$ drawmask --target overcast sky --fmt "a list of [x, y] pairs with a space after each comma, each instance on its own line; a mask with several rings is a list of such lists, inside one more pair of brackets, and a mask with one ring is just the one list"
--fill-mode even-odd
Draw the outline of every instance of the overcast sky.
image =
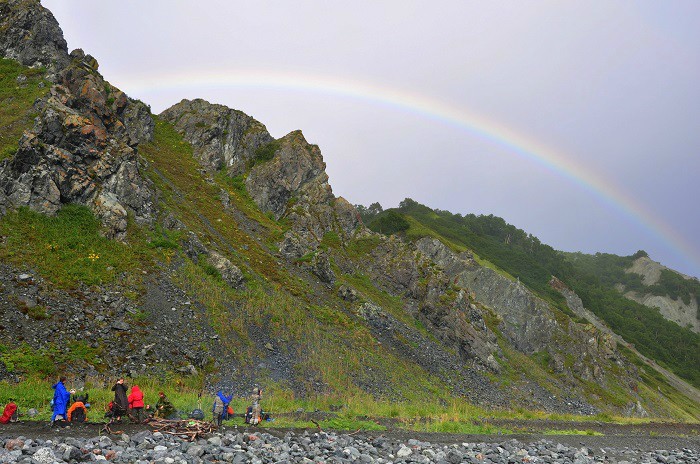
[[696, 1], [436, 1], [313, 1], [41, 0], [59, 20], [70, 49], [81, 48], [96, 57], [105, 78], [131, 96], [150, 104], [155, 114], [184, 98], [202, 98], [240, 110], [260, 120], [276, 138], [301, 128], [308, 141], [321, 147], [334, 193], [356, 204], [380, 203], [386, 209], [409, 197], [428, 206], [458, 213], [495, 214], [560, 250], [629, 255], [643, 248], [655, 260], [687, 274], [700, 276], [700, 220], [697, 203], [700, 193], [700, 2]]

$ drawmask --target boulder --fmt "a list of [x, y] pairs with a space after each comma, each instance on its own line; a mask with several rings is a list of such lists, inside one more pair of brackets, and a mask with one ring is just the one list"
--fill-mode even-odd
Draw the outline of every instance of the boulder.
[[234, 288], [238, 288], [244, 283], [244, 277], [239, 268], [232, 263], [227, 258], [215, 251], [210, 251], [207, 259], [207, 263], [214, 267], [220, 274], [223, 280], [229, 285]]

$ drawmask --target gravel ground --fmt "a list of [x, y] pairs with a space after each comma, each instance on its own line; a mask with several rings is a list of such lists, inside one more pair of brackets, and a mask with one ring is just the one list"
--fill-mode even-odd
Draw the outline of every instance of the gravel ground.
[[700, 463], [700, 436], [693, 426], [674, 427], [675, 435], [664, 435], [670, 430], [661, 428], [655, 436], [643, 428], [636, 434], [630, 428], [624, 434], [598, 436], [582, 435], [555, 435], [522, 434], [505, 436], [493, 435], [486, 436], [420, 433], [399, 430], [368, 433], [321, 432], [310, 430], [246, 429], [232, 426], [192, 443], [184, 441], [170, 435], [154, 432], [147, 426], [125, 425], [110, 436], [98, 436], [102, 424], [89, 424], [64, 428], [51, 428], [45, 423], [0, 424], [0, 462], [52, 463], [57, 462], [89, 462], [108, 460], [113, 462], [198, 463], [202, 462], [269, 463], [376, 463], [403, 462], [453, 464], [462, 463], [514, 463], [527, 462], [584, 464], [589, 463]]

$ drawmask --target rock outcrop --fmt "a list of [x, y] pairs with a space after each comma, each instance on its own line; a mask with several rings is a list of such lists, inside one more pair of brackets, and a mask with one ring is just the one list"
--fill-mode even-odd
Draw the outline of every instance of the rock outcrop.
[[[300, 131], [294, 131], [278, 140], [273, 139], [261, 123], [239, 111], [198, 99], [184, 100], [163, 112], [161, 116], [172, 124], [194, 148], [194, 154], [205, 170], [211, 172], [225, 168], [230, 176], [244, 175], [246, 190], [261, 210], [271, 214], [278, 220], [285, 217], [292, 226], [286, 234], [280, 248], [287, 257], [293, 259], [314, 251], [326, 233], [333, 231], [345, 237], [351, 236], [360, 224], [359, 214], [351, 204], [342, 198], [335, 197], [329, 184], [322, 155], [318, 147], [307, 142]], [[334, 280], [327, 273], [323, 272], [325, 282]]]
[[104, 223], [106, 236], [121, 239], [125, 237], [129, 211], [138, 223], [152, 222], [154, 210], [153, 201], [154, 192], [148, 181], [139, 173], [139, 159], [136, 152], [138, 144], [150, 140], [153, 132], [153, 123], [149, 110], [143, 103], [132, 101], [122, 92], [105, 81], [97, 71], [97, 60], [78, 49], [69, 54], [71, 61], [56, 74], [49, 95], [35, 104], [39, 113], [33, 129], [22, 136], [16, 156], [0, 164], [0, 214], [11, 207], [26, 206], [46, 214], [55, 214], [63, 204], [72, 203], [88, 205]]
[[255, 156], [256, 150], [274, 140], [262, 123], [243, 113], [217, 104], [213, 104], [201, 99], [184, 100], [161, 113], [162, 117], [173, 125], [194, 148], [194, 155], [207, 170], [213, 171], [224, 169], [232, 176], [242, 174]]
[[39, 0], [7, 0], [0, 3], [0, 54], [5, 57], [16, 60], [26, 66], [38, 66], [46, 68], [50, 73], [54, 73], [64, 68], [70, 61], [68, 54], [66, 41], [56, 20], [51, 12], [41, 6]]
[[[623, 286], [619, 286], [625, 297], [651, 308], [657, 308], [663, 317], [678, 324], [683, 327], [687, 327], [700, 334], [700, 314], [696, 295], [689, 295], [689, 301], [683, 301], [683, 298], [673, 298], [667, 295], [661, 295], [650, 293], [642, 293], [634, 291], [627, 291]], [[630, 268], [625, 272], [636, 273], [642, 277], [642, 283], [647, 286], [652, 286], [660, 281], [662, 270], [677, 273], [687, 280], [691, 278], [670, 269], [652, 260], [644, 255], [635, 260]]]
[[575, 324], [566, 316], [557, 317], [554, 309], [519, 282], [509, 279], [486, 267], [480, 265], [467, 253], [456, 255], [440, 242], [431, 238], [422, 238], [415, 246], [444, 269], [447, 275], [459, 286], [473, 292], [475, 300], [493, 309], [501, 319], [499, 329], [519, 351], [528, 354], [549, 352], [553, 370], [562, 373], [569, 371], [588, 381], [606, 382], [606, 367], [613, 363], [622, 365], [623, 361], [616, 349], [614, 340], [591, 325]]

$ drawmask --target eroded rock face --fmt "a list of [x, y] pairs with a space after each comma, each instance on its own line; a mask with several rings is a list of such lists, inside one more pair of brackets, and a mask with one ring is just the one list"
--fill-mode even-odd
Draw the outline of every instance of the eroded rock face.
[[149, 183], [139, 173], [136, 146], [152, 137], [153, 123], [148, 109], [142, 103], [129, 100], [124, 93], [107, 83], [97, 71], [97, 61], [80, 50], [71, 52], [72, 62], [57, 74], [49, 95], [37, 103], [38, 116], [33, 129], [21, 138], [16, 156], [0, 164], [0, 213], [10, 208], [24, 205], [45, 214], [55, 214], [65, 203], [87, 204], [103, 222], [106, 237], [121, 239], [125, 238], [128, 211], [132, 212], [137, 223], [150, 223], [153, 218], [153, 191]]
[[270, 160], [257, 163], [252, 169], [246, 181], [246, 187], [250, 195], [263, 211], [272, 212], [277, 220], [282, 217], [291, 208], [298, 205], [302, 207], [317, 204], [326, 204], [334, 200], [325, 169], [325, 165], [318, 147], [307, 142], [300, 131], [296, 131], [287, 135], [278, 141], [278, 147], [274, 152], [274, 156]]
[[479, 265], [468, 255], [456, 255], [440, 242], [431, 238], [425, 238], [417, 241], [417, 248], [442, 267], [449, 277], [461, 287], [473, 293], [477, 301], [493, 309], [502, 319], [499, 328], [518, 350], [527, 354], [532, 354], [545, 351], [550, 352], [554, 370], [560, 372], [570, 370], [586, 380], [601, 382], [605, 380], [605, 365], [608, 361], [620, 364], [622, 360], [615, 348], [615, 341], [591, 325], [582, 325], [569, 322], [563, 324], [558, 321], [554, 312], [547, 303], [534, 295], [521, 283], [507, 278], [488, 268]]
[[[687, 303], [681, 298], [675, 299], [667, 295], [658, 295], [651, 293], [642, 293], [634, 291], [627, 291], [622, 284], [619, 289], [625, 297], [651, 308], [658, 308], [663, 317], [695, 332], [700, 334], [700, 314], [698, 307], [697, 295], [687, 295]], [[691, 277], [681, 274], [646, 257], [642, 256], [635, 260], [626, 272], [640, 274], [644, 285], [651, 286], [659, 282], [663, 271], [672, 272], [681, 276], [686, 279], [691, 279]]]
[[161, 113], [162, 117], [173, 125], [193, 147], [195, 156], [206, 169], [214, 171], [225, 168], [230, 175], [234, 176], [242, 173], [258, 148], [273, 141], [265, 126], [253, 118], [239, 111], [228, 108], [222, 105], [213, 104], [201, 99], [184, 100]]
[[65, 67], [70, 61], [67, 50], [67, 44], [58, 23], [51, 12], [40, 5], [39, 0], [9, 0], [0, 2], [0, 53], [3, 57], [14, 59], [26, 66], [39, 66], [44, 67], [51, 72], [55, 72]]
[[[261, 123], [241, 112], [196, 98], [196, 100], [184, 100], [163, 112], [161, 116], [172, 124], [194, 148], [194, 155], [207, 171], [226, 169], [231, 176], [247, 173], [245, 183], [247, 191], [261, 210], [272, 214], [276, 219], [287, 218], [291, 225], [280, 247], [284, 255], [292, 260], [315, 250], [325, 233], [333, 231], [344, 237], [350, 237], [361, 223], [358, 212], [346, 199], [335, 197], [329, 184], [322, 155], [318, 147], [307, 142], [300, 131], [295, 131], [278, 140], [274, 140]], [[325, 278], [330, 278], [329, 274], [323, 273]]]
[[367, 274], [381, 288], [394, 295], [401, 295], [405, 298], [406, 310], [425, 325], [446, 346], [454, 350], [458, 355], [461, 362], [478, 369], [486, 369], [497, 372], [501, 369], [494, 357], [502, 355], [495, 336], [485, 324], [481, 310], [469, 301], [469, 294], [453, 287], [452, 282], [447, 274], [440, 271], [428, 257], [414, 247], [394, 237], [386, 237], [365, 230], [359, 234], [363, 240], [376, 241], [377, 245], [362, 259], [361, 272]]

